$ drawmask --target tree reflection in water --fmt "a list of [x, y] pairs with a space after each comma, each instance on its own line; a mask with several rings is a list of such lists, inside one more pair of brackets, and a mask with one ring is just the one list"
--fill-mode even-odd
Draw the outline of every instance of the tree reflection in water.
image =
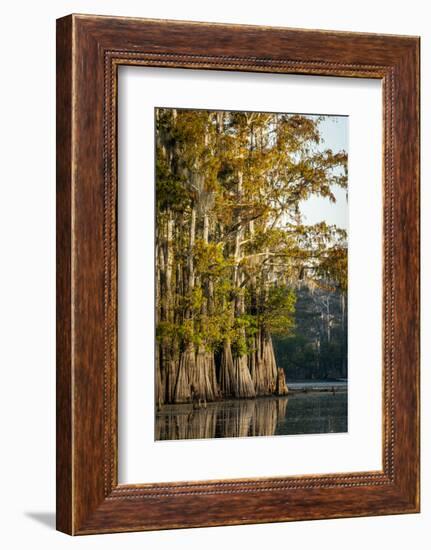
[[172, 440], [259, 436], [343, 432], [347, 431], [347, 392], [332, 393], [322, 392], [295, 394], [288, 397], [277, 397], [213, 402], [195, 409], [192, 405], [167, 405], [156, 413], [156, 440]]

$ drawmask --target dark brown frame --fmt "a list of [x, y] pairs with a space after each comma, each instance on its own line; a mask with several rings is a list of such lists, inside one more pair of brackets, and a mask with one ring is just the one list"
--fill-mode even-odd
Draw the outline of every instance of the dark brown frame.
[[[57, 20], [57, 529], [70, 534], [79, 534], [389, 514], [419, 512], [419, 37], [299, 30], [279, 28], [73, 15]], [[381, 79], [383, 84], [384, 120], [384, 156], [383, 375], [383, 470], [341, 474], [136, 485], [119, 485], [117, 478], [117, 339], [116, 170], [116, 110], [117, 66], [134, 65], [322, 75]]]

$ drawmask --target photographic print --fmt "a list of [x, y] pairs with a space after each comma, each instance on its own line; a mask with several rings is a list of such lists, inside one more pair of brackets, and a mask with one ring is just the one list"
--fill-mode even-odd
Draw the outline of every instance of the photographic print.
[[156, 327], [155, 406], [155, 440], [173, 440], [347, 432], [347, 356], [348, 158], [348, 116], [332, 115], [155, 108], [156, 201], [155, 230], [155, 319]]

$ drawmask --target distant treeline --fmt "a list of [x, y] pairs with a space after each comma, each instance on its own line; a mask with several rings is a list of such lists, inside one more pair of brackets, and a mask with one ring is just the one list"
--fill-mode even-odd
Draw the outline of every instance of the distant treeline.
[[277, 365], [283, 368], [288, 380], [302, 380], [306, 379], [319, 380], [339, 378], [347, 378], [347, 304], [346, 293], [339, 290], [311, 289], [307, 287], [296, 290], [295, 327], [294, 331], [285, 336], [279, 335], [273, 337], [273, 342]]

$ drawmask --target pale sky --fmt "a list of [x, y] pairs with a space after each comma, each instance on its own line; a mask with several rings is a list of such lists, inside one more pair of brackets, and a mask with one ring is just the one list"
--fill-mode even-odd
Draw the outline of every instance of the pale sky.
[[[348, 224], [348, 213], [347, 190], [334, 185], [333, 192], [336, 198], [336, 203], [331, 203], [328, 199], [316, 196], [312, 196], [306, 201], [300, 202], [300, 210], [303, 215], [303, 220], [305, 224], [310, 225], [323, 221], [330, 225], [336, 225], [340, 228], [347, 230]], [[341, 150], [348, 152], [348, 116], [327, 116], [320, 122], [320, 130], [323, 141], [318, 147], [322, 149], [331, 149], [335, 153]]]

